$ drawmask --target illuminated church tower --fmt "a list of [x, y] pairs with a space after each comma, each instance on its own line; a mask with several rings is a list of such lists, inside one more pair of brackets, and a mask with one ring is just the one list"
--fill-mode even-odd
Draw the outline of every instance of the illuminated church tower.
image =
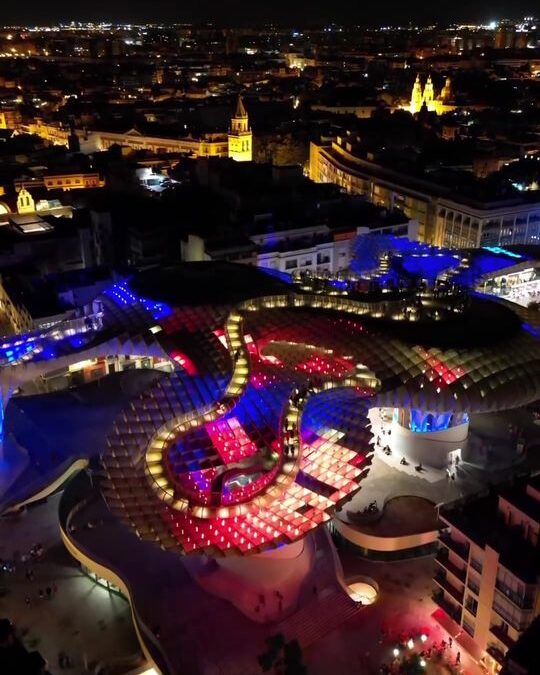
[[440, 99], [444, 102], [442, 103], [447, 103], [451, 101], [452, 97], [451, 78], [447, 77], [443, 89], [441, 90]]
[[418, 74], [415, 81], [412, 92], [410, 104], [410, 112], [413, 114], [419, 112], [422, 107], [423, 101], [423, 94], [422, 87], [420, 79], [420, 75]]
[[228, 156], [237, 161], [252, 161], [252, 134], [247, 113], [244, 106], [241, 96], [239, 95], [235, 115], [231, 119], [230, 129], [228, 135]]
[[418, 113], [425, 106], [429, 112], [434, 112], [438, 115], [454, 110], [456, 106], [451, 104], [452, 93], [451, 88], [451, 79], [447, 78], [439, 96], [436, 97], [433, 82], [430, 74], [423, 88], [419, 74], [417, 76], [412, 91], [410, 102], [408, 109], [412, 114]]
[[435, 98], [433, 82], [430, 74], [426, 82], [424, 89], [424, 103], [428, 110], [432, 111], [434, 108], [434, 104]]

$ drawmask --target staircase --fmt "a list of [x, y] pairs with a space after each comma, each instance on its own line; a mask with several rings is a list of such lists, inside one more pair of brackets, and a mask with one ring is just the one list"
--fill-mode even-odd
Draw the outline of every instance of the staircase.
[[356, 603], [341, 589], [336, 588], [329, 590], [327, 596], [323, 590], [321, 599], [314, 599], [289, 618], [277, 624], [275, 633], [282, 633], [287, 641], [297, 639], [303, 649], [315, 643], [346, 622], [361, 611], [362, 606]]

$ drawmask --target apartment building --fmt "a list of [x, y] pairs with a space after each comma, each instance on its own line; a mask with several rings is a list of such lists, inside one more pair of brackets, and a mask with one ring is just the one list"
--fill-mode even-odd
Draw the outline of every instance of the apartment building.
[[436, 558], [435, 587], [433, 598], [440, 608], [433, 614], [465, 649], [482, 662], [490, 673], [498, 673], [503, 665], [506, 653], [540, 612], [540, 477], [535, 477], [457, 507], [441, 510], [440, 519], [447, 526], [440, 536], [440, 548]]
[[440, 246], [466, 248], [490, 245], [530, 244], [540, 243], [540, 201], [531, 198], [526, 194], [502, 198], [483, 198], [463, 194], [425, 177], [418, 177], [378, 164], [374, 161], [361, 157], [353, 139], [339, 137], [330, 143], [321, 144], [311, 143], [310, 148], [309, 175], [316, 182], [338, 184], [346, 193], [366, 196], [374, 204], [391, 209], [397, 208], [419, 224], [419, 240]]
[[67, 173], [49, 173], [41, 176], [17, 178], [13, 181], [15, 189], [18, 193], [21, 189], [45, 188], [48, 190], [61, 190], [66, 191], [78, 189], [100, 188], [105, 186], [105, 182], [97, 172], [69, 172]]

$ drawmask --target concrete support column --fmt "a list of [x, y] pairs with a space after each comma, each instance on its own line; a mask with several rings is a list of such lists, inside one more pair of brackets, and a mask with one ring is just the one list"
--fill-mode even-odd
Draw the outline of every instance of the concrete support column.
[[442, 469], [449, 465], [451, 454], [456, 453], [462, 449], [468, 438], [469, 422], [467, 413], [459, 413], [402, 409], [395, 409], [392, 427], [393, 443], [393, 448], [399, 451], [413, 463]]

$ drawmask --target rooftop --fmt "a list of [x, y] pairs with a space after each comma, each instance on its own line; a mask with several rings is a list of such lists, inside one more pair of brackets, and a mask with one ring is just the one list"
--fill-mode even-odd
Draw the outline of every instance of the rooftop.
[[146, 298], [176, 305], [234, 304], [250, 298], [289, 292], [289, 286], [284, 282], [256, 267], [225, 262], [212, 261], [191, 263], [151, 270], [136, 276], [130, 284], [134, 292]]
[[[349, 169], [360, 174], [364, 173], [401, 184], [410, 190], [441, 197], [446, 197], [479, 209], [485, 209], [540, 201], [539, 193], [531, 191], [520, 194], [509, 185], [499, 185], [492, 179], [477, 179], [467, 172], [445, 169], [428, 173], [415, 168], [413, 164], [399, 164], [387, 162], [382, 155], [376, 161], [367, 158], [366, 153], [347, 138], [342, 143], [330, 146], [325, 146], [324, 150], [335, 160]], [[336, 148], [341, 144], [341, 151]]]

